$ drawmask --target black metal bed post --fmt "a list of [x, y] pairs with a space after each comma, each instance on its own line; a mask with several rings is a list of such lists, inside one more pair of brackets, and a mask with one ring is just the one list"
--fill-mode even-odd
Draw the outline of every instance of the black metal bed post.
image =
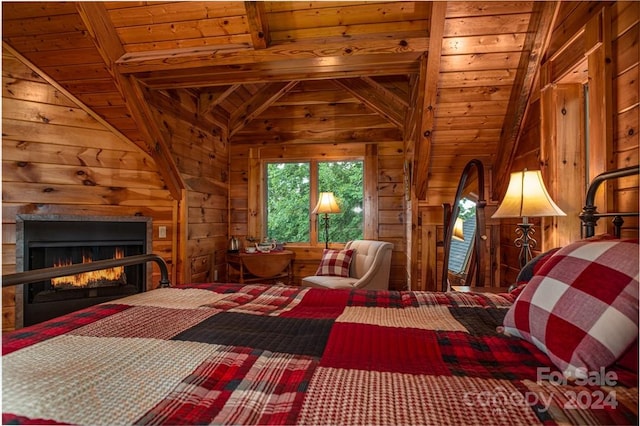
[[605, 181], [639, 174], [639, 166], [632, 166], [617, 170], [601, 173], [592, 180], [587, 191], [584, 207], [579, 215], [583, 225], [581, 233], [581, 237], [586, 238], [591, 237], [595, 235], [595, 227], [599, 218], [610, 216], [614, 217], [613, 221], [615, 228], [615, 236], [620, 237], [621, 231], [621, 227], [624, 221], [621, 217], [626, 216], [637, 216], [639, 212], [619, 213], [598, 213], [595, 204], [595, 196], [600, 185]]
[[48, 279], [115, 267], [136, 265], [152, 261], [156, 262], [159, 267], [161, 275], [160, 282], [160, 287], [170, 287], [171, 285], [169, 278], [167, 265], [163, 258], [158, 255], [152, 254], [144, 254], [116, 259], [109, 259], [58, 267], [51, 267], [4, 275], [2, 277], [2, 287], [7, 287], [41, 281]]

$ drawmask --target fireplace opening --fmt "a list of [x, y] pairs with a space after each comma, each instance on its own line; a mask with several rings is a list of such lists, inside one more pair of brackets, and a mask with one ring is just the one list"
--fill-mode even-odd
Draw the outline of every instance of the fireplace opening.
[[[26, 297], [29, 304], [61, 301], [62, 300], [90, 298], [109, 296], [121, 296], [138, 293], [142, 290], [135, 284], [143, 282], [140, 269], [135, 266], [119, 267], [56, 278], [50, 280], [29, 285]], [[134, 242], [130, 244], [123, 242], [117, 242], [112, 245], [108, 242], [101, 242], [99, 246], [92, 243], [77, 242], [74, 246], [57, 247], [48, 244], [43, 247], [38, 244], [33, 245], [30, 249], [31, 269], [38, 269], [52, 266], [55, 267], [101, 260], [113, 259], [142, 254], [142, 244]]]
[[[45, 220], [39, 216], [36, 220], [22, 220], [21, 225], [23, 256], [23, 271], [126, 257], [148, 253], [147, 249], [150, 232], [150, 219], [130, 221], [108, 219], [102, 220], [79, 220], [67, 217], [62, 220]], [[24, 285], [22, 293], [23, 302], [22, 321], [23, 326], [31, 325], [90, 306], [145, 291], [147, 283], [147, 265], [124, 266], [61, 277]]]
[[[66, 289], [96, 288], [115, 287], [126, 284], [126, 275], [124, 270], [124, 266], [120, 266], [101, 270], [54, 278], [50, 281], [54, 291]], [[58, 256], [58, 261], [54, 263], [54, 267], [59, 267], [68, 266], [78, 262], [73, 262], [73, 256], [69, 255], [64, 255], [62, 260]], [[125, 250], [121, 247], [116, 247], [113, 256], [100, 256], [95, 260], [110, 259], [123, 259]], [[82, 264], [88, 264], [94, 261], [93, 249], [82, 249]], [[98, 251], [103, 247], [97, 247]]]

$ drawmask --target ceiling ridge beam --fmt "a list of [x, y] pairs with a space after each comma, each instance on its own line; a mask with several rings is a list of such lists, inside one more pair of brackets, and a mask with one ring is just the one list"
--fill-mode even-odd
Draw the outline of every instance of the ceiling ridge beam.
[[402, 99], [369, 77], [362, 77], [360, 78], [338, 79], [333, 81], [349, 92], [371, 109], [382, 116], [401, 130], [404, 128], [404, 120], [407, 109], [407, 103]]
[[284, 82], [270, 83], [257, 92], [232, 113], [229, 124], [229, 137], [231, 137], [249, 122], [260, 114], [270, 106], [279, 98], [293, 88], [299, 81], [291, 81], [289, 82]]
[[162, 134], [155, 124], [152, 113], [146, 103], [137, 84], [133, 79], [129, 79], [120, 74], [115, 65], [116, 60], [123, 54], [124, 48], [110, 19], [104, 3], [96, 2], [78, 2], [76, 6], [80, 16], [114, 80], [136, 125], [143, 135], [148, 146], [148, 152], [157, 163], [159, 172], [173, 198], [180, 201], [182, 197], [182, 191], [185, 187], [184, 183]]

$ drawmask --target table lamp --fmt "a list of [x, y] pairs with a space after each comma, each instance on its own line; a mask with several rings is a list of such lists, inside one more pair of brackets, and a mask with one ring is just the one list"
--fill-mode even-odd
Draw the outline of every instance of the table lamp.
[[523, 171], [511, 173], [508, 187], [504, 198], [492, 218], [511, 218], [522, 217], [522, 223], [517, 224], [516, 233], [517, 237], [514, 241], [515, 246], [520, 248], [519, 260], [521, 269], [532, 257], [531, 249], [535, 247], [537, 242], [532, 236], [534, 232], [533, 225], [528, 222], [528, 217], [567, 216], [554, 202], [547, 192], [540, 170], [529, 171], [525, 168]]
[[320, 192], [319, 199], [317, 204], [313, 210], [311, 214], [318, 214], [323, 213], [324, 228], [325, 238], [325, 248], [328, 248], [328, 238], [329, 240], [328, 225], [329, 220], [328, 213], [340, 213], [340, 209], [338, 205], [332, 192]]

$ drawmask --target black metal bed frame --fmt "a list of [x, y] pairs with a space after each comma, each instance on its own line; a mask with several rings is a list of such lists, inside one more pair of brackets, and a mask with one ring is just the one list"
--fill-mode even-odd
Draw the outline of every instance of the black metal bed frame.
[[598, 213], [595, 204], [595, 199], [596, 193], [601, 184], [606, 181], [634, 175], [638, 175], [640, 171], [639, 166], [632, 166], [616, 170], [602, 173], [594, 178], [590, 184], [586, 196], [585, 205], [579, 215], [582, 222], [581, 237], [586, 238], [591, 237], [595, 235], [595, 228], [598, 220], [602, 217], [613, 217], [612, 222], [614, 226], [614, 233], [615, 237], [620, 238], [621, 234], [621, 228], [624, 222], [623, 217], [639, 216], [640, 212], [625, 212], [603, 213]]
[[84, 263], [74, 264], [66, 266], [45, 268], [10, 274], [2, 275], [2, 287], [6, 287], [42, 281], [48, 279], [77, 274], [98, 270], [122, 266], [128, 266], [142, 264], [151, 261], [156, 262], [159, 267], [161, 275], [160, 282], [160, 287], [170, 287], [171, 285], [169, 278], [167, 265], [163, 258], [158, 255], [152, 254], [143, 254], [117, 259], [113, 259], [101, 260], [88, 263]]

